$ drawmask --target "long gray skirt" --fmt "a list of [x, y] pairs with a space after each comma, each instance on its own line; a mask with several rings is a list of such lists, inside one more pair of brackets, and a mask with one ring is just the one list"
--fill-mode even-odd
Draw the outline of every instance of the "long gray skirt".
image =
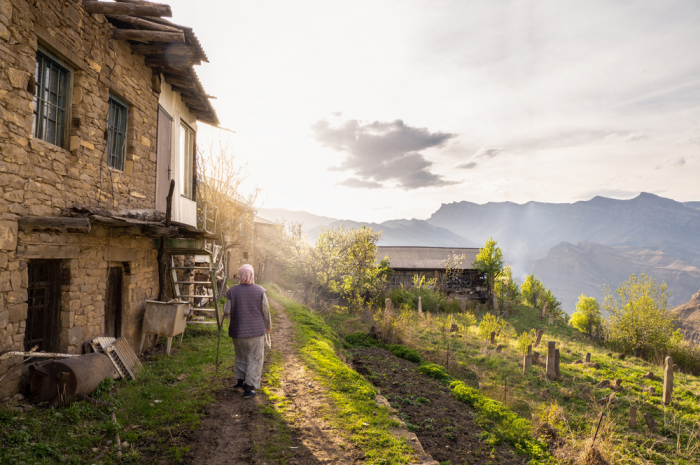
[[237, 379], [245, 379], [244, 383], [257, 389], [260, 387], [260, 382], [263, 368], [264, 356], [265, 336], [264, 336], [245, 338], [232, 338], [235, 350], [236, 361], [235, 368], [235, 372]]

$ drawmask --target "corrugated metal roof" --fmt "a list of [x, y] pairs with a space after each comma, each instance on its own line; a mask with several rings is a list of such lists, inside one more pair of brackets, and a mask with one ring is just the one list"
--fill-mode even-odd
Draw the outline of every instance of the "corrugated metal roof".
[[478, 248], [415, 247], [385, 246], [377, 246], [377, 258], [380, 260], [388, 256], [392, 268], [397, 269], [445, 269], [441, 262], [451, 257], [455, 254], [459, 256], [465, 254], [465, 260], [459, 268], [465, 270], [474, 269], [472, 265], [481, 249]]

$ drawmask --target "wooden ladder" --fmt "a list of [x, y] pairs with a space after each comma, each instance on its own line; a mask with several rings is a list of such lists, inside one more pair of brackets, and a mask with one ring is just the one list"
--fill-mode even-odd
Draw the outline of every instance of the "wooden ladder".
[[[214, 313], [215, 321], [187, 321], [187, 325], [204, 324], [216, 324], [220, 327], [222, 321], [221, 314], [219, 310], [219, 302], [217, 289], [216, 266], [214, 254], [205, 249], [196, 254], [186, 251], [186, 253], [170, 249], [170, 258], [171, 280], [173, 292], [173, 297], [178, 300], [191, 298], [207, 300], [211, 298], [214, 302], [214, 308], [202, 308], [192, 307], [190, 311], [195, 311], [209, 313]], [[180, 280], [176, 270], [186, 270], [207, 275], [208, 280], [201, 281], [193, 280]], [[193, 294], [181, 294], [180, 285], [189, 285], [200, 286], [204, 292], [203, 294], [197, 293], [197, 287]], [[189, 266], [176, 266], [175, 261], [175, 256], [183, 256], [186, 262], [188, 259], [193, 264]], [[208, 266], [196, 266], [195, 257], [204, 255], [208, 257]], [[205, 292], [211, 289], [211, 293]]]

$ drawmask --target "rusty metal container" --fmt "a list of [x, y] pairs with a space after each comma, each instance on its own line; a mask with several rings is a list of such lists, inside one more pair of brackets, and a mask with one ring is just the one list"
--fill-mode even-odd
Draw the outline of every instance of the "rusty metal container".
[[186, 315], [189, 308], [189, 302], [174, 302], [168, 303], [156, 301], [146, 301], [146, 308], [143, 323], [142, 332], [161, 336], [172, 337], [180, 334], [185, 331], [186, 323]]
[[105, 355], [97, 353], [92, 353], [78, 357], [61, 360], [52, 360], [30, 365], [29, 369], [30, 373], [29, 387], [31, 399], [36, 402], [52, 401], [54, 405], [66, 405], [75, 400], [78, 393], [88, 396], [95, 390], [102, 380], [115, 375], [115, 369], [111, 360]]

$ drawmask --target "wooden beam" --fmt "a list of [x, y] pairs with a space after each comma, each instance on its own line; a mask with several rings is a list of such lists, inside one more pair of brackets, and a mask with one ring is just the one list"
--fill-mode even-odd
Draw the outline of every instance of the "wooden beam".
[[169, 43], [178, 42], [185, 43], [185, 37], [183, 32], [172, 32], [150, 31], [130, 29], [115, 29], [113, 35], [114, 39], [133, 40], [138, 40], [152, 42], [167, 42]]
[[113, 14], [104, 15], [109, 18], [144, 28], [148, 30], [158, 31], [165, 32], [182, 32], [182, 30], [174, 27], [160, 24], [148, 20], [137, 17], [126, 15]]
[[185, 88], [191, 88], [196, 90], [196, 88], [193, 80], [187, 80], [179, 77], [173, 76], [168, 73], [164, 73], [165, 80], [170, 84]]
[[179, 55], [192, 55], [196, 56], [196, 52], [192, 46], [181, 43], [166, 44], [160, 43], [158, 44], [135, 44], [131, 45], [132, 52], [137, 52], [146, 55], [156, 54]]
[[161, 67], [157, 69], [159, 70], [158, 71], [164, 74], [167, 79], [168, 75], [172, 75], [172, 77], [178, 78], [182, 78], [191, 79], [190, 75], [189, 74], [186, 70], [170, 69], [166, 67]]
[[151, 55], [146, 57], [145, 61], [145, 65], [149, 67], [154, 67], [167, 66], [173, 68], [180, 68], [180, 69], [200, 64], [202, 63], [199, 58], [195, 56], [184, 56], [180, 55], [166, 56], [155, 56]]
[[172, 11], [169, 5], [146, 2], [122, 3], [111, 3], [96, 1], [83, 1], [83, 6], [88, 13], [95, 14], [118, 14], [134, 16], [141, 16], [168, 17], [172, 17]]
[[67, 259], [78, 258], [81, 252], [81, 248], [79, 245], [71, 244], [24, 244], [20, 243], [17, 248], [16, 257], [22, 259]]
[[196, 90], [192, 88], [185, 88], [174, 85], [171, 84], [172, 90], [176, 92], [181, 92], [179, 93], [193, 97], [194, 97], [198, 95]]
[[26, 232], [31, 232], [35, 230], [51, 229], [66, 230], [88, 234], [91, 232], [90, 222], [89, 218], [53, 217], [23, 216], [18, 220], [19, 230]]

